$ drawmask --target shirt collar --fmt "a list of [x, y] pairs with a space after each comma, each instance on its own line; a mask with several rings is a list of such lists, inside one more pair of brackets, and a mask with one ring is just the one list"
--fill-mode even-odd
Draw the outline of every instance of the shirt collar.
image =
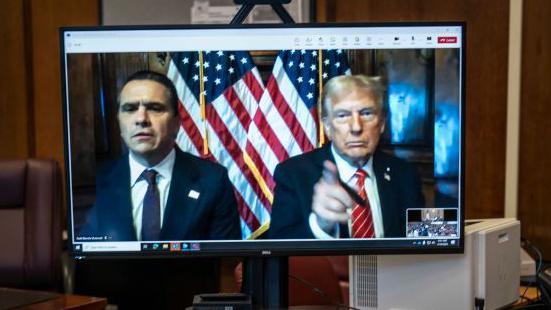
[[173, 149], [161, 162], [154, 166], [150, 167], [145, 166], [139, 163], [131, 152], [129, 152], [129, 156], [130, 176], [131, 188], [136, 183], [144, 170], [148, 169], [152, 169], [156, 170], [158, 174], [161, 178], [170, 179], [172, 174], [173, 167], [175, 162], [175, 150]]
[[[335, 149], [334, 144], [331, 144], [331, 151], [335, 161], [340, 178], [343, 182], [348, 183], [352, 180], [358, 168], [349, 164], [345, 159], [341, 157]], [[367, 178], [371, 178], [374, 174], [373, 167], [373, 156], [370, 157], [366, 164], [361, 168], [367, 172]]]

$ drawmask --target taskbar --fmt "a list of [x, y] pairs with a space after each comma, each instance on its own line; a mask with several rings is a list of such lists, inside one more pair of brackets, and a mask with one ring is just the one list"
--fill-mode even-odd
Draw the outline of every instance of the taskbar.
[[73, 244], [73, 251], [76, 252], [178, 252], [197, 251], [201, 250], [201, 244], [198, 242], [84, 242]]
[[226, 241], [222, 242], [204, 241], [201, 242], [197, 241], [192, 242], [178, 241], [142, 242], [86, 242], [74, 243], [72, 247], [74, 253], [113, 252], [138, 252], [167, 253], [205, 251], [214, 251], [227, 250], [230, 248], [244, 250], [257, 250], [260, 248], [270, 248], [277, 251], [288, 248], [302, 248], [306, 250], [310, 250], [318, 248], [325, 248], [329, 246], [342, 249], [351, 248], [360, 249], [368, 246], [370, 248], [415, 248], [420, 249], [430, 247], [432, 248], [437, 247], [457, 247], [459, 244], [459, 238], [416, 238], [414, 239], [343, 239], [330, 241], [324, 240], [278, 240], [262, 241], [262, 246], [259, 242], [241, 241]]

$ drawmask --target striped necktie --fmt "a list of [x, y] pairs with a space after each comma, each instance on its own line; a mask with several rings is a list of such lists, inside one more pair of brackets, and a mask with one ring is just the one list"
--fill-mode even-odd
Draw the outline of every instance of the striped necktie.
[[367, 203], [364, 205], [357, 204], [353, 207], [352, 214], [352, 234], [351, 232], [352, 238], [371, 238], [375, 237], [375, 233], [369, 200], [368, 201], [365, 186], [365, 179], [368, 173], [362, 169], [358, 169], [355, 174], [357, 178], [357, 187], [359, 190], [359, 196]]

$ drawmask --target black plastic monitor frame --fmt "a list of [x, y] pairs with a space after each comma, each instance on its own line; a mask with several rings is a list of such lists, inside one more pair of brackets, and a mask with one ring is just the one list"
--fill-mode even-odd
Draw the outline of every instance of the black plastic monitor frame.
[[355, 240], [336, 240], [332, 241], [318, 240], [282, 240], [278, 241], [264, 240], [243, 240], [215, 242], [211, 241], [205, 242], [198, 241], [201, 245], [212, 244], [214, 248], [197, 251], [175, 252], [75, 252], [73, 248], [73, 234], [72, 230], [73, 212], [70, 199], [72, 190], [69, 186], [69, 168], [65, 169], [68, 233], [68, 244], [70, 252], [76, 259], [95, 258], [176, 258], [206, 256], [214, 257], [229, 256], [260, 257], [316, 255], [369, 255], [392, 254], [443, 254], [464, 253], [464, 220], [465, 208], [464, 200], [465, 156], [465, 104], [466, 92], [465, 88], [466, 72], [466, 24], [462, 22], [385, 22], [383, 23], [335, 23], [285, 24], [253, 24], [231, 25], [160, 25], [126, 26], [61, 27], [59, 31], [60, 37], [60, 57], [63, 101], [62, 102], [64, 137], [65, 166], [70, 167], [69, 157], [68, 128], [68, 115], [67, 88], [64, 37], [64, 33], [68, 31], [163, 30], [234, 29], [286, 28], [375, 27], [427, 27], [440, 26], [461, 27], [461, 52], [460, 81], [461, 85], [460, 120], [460, 151], [459, 203], [460, 217], [459, 221], [460, 235], [457, 245], [453, 247], [426, 246], [422, 248], [417, 247], [405, 248], [396, 246], [396, 242], [407, 239], [393, 239], [388, 246], [383, 245], [374, 247], [374, 243], [389, 242], [389, 239]]

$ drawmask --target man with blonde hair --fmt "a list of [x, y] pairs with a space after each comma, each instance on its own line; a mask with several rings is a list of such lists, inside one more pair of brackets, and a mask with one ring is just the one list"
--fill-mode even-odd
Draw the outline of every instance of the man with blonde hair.
[[269, 237], [273, 239], [313, 239], [406, 237], [406, 209], [424, 207], [424, 201], [420, 179], [413, 165], [376, 149], [385, 127], [385, 111], [383, 103], [384, 89], [380, 78], [357, 75], [335, 77], [327, 83], [321, 96], [322, 112], [325, 133], [331, 142], [318, 149], [289, 159], [276, 167], [274, 175], [276, 183]]

